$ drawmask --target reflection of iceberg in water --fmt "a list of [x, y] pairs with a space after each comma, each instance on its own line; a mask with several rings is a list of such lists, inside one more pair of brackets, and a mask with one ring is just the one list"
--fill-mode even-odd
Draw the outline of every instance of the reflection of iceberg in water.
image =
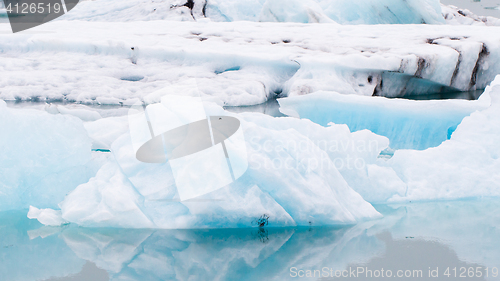
[[42, 225], [38, 222], [26, 219], [26, 211], [11, 211], [7, 212], [0, 212], [0, 280], [8, 281], [13, 280], [19, 281], [44, 280], [49, 278], [66, 276], [75, 274], [81, 271], [85, 261], [76, 256], [74, 252], [64, 243], [64, 241], [55, 235], [50, 236], [43, 239], [39, 237], [34, 239], [30, 239], [29, 232], [35, 230]]
[[[36, 229], [40, 224], [26, 219], [14, 221], [0, 214], [0, 247], [0, 255], [7, 258], [0, 265], [0, 276], [7, 276], [7, 280], [44, 280], [52, 276], [64, 276], [78, 274], [86, 262], [107, 271], [111, 280], [292, 280], [290, 269], [321, 270], [325, 267], [337, 270], [360, 266], [376, 269], [382, 267], [395, 270], [400, 268], [421, 269], [427, 274], [428, 267], [480, 267], [498, 268], [500, 257], [500, 227], [500, 206], [498, 200], [483, 199], [475, 201], [436, 202], [420, 203], [397, 206], [379, 205], [376, 209], [385, 215], [383, 219], [361, 223], [351, 227], [333, 228], [270, 228], [199, 230], [95, 229], [78, 227], [71, 225], [61, 228], [46, 228]], [[490, 280], [495, 280], [490, 271]]]
[[355, 228], [301, 228], [297, 229], [287, 228], [269, 228], [221, 230], [162, 230], [152, 231], [138, 230], [69, 228], [62, 233], [62, 237], [78, 256], [91, 261], [98, 266], [107, 269], [113, 280], [187, 280], [191, 278], [198, 280], [264, 280], [275, 279], [280, 280], [289, 276], [289, 268], [293, 266], [308, 267], [321, 264], [343, 268], [352, 260], [366, 261], [374, 255], [383, 253], [383, 244]]

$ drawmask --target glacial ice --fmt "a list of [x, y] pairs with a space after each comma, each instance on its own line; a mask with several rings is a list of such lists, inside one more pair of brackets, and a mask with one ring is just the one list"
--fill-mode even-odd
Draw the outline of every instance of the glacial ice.
[[[388, 160], [380, 158], [375, 164], [367, 167], [369, 188], [361, 189], [351, 186], [370, 202], [381, 202], [380, 193], [388, 195], [382, 202], [393, 202], [427, 200], [446, 200], [481, 197], [499, 197], [500, 193], [498, 172], [500, 168], [499, 155], [500, 117], [499, 113], [500, 75], [486, 90], [478, 101], [411, 101], [341, 95], [333, 93], [321, 93], [300, 97], [280, 100], [283, 112], [310, 119], [324, 124], [331, 121], [344, 122], [360, 129], [370, 129], [388, 137], [391, 141], [390, 146], [406, 148], [395, 151], [393, 157]], [[328, 110], [322, 107], [328, 104]]]
[[424, 200], [449, 199], [500, 196], [500, 176], [498, 172], [500, 168], [500, 120], [500, 75], [486, 90], [480, 99], [491, 104], [488, 108], [473, 113], [464, 119], [449, 139], [439, 146], [422, 151], [408, 150], [402, 150], [396, 151], [393, 158], [382, 164], [393, 169], [399, 177], [394, 180], [404, 181], [407, 186], [407, 190], [404, 196], [396, 195], [389, 201]]
[[[348, 224], [380, 216], [368, 202], [379, 203], [500, 196], [497, 172], [499, 168], [498, 132], [500, 75], [477, 101], [410, 101], [319, 93], [301, 97], [300, 103], [314, 105], [345, 101], [339, 107], [350, 108], [344, 104], [362, 104], [365, 111], [396, 113], [396, 107], [410, 116], [429, 117], [428, 121], [421, 122], [417, 131], [424, 135], [432, 132], [452, 136], [447, 140], [434, 139], [438, 146], [424, 150], [398, 149], [390, 160], [379, 157], [380, 152], [389, 146], [389, 139], [364, 130], [351, 133], [347, 126], [330, 123], [324, 127], [309, 120], [289, 117], [276, 118], [256, 113], [230, 114], [213, 103], [204, 103], [209, 116], [229, 114], [241, 120], [247, 144], [249, 169], [243, 177], [234, 183], [193, 201], [180, 201], [173, 177], [167, 164], [144, 164], [135, 159], [131, 141], [125, 126], [116, 126], [116, 131], [102, 137], [93, 132], [93, 141], [102, 144], [109, 144], [112, 152], [95, 177], [71, 191], [60, 204], [60, 217], [51, 212], [48, 217], [90, 227], [151, 228], [217, 228], [258, 226], [258, 219], [264, 219], [271, 226], [319, 225]], [[126, 119], [113, 119], [111, 123], [103, 122], [105, 118], [86, 123], [95, 133], [115, 122], [126, 122]], [[461, 115], [467, 115], [453, 132], [448, 129], [448, 122], [459, 120]], [[285, 104], [288, 99], [293, 106], [300, 98], [281, 99], [285, 112], [294, 108]], [[33, 208], [28, 216], [45, 221], [38, 209]], [[443, 117], [444, 113], [457, 118], [438, 122], [430, 122]], [[403, 123], [390, 124], [406, 134]], [[397, 120], [407, 120], [398, 113]], [[33, 206], [38, 207], [36, 200], [31, 200]]]
[[[398, 97], [454, 90], [466, 91], [485, 88], [500, 71], [500, 33], [498, 27], [441, 25], [438, 29], [431, 25], [371, 25], [359, 26], [355, 25], [248, 22], [185, 22], [171, 21], [166, 28], [154, 21], [130, 22], [106, 22], [54, 21], [36, 28], [50, 33], [1, 34], [8, 31], [8, 25], [0, 25], [0, 66], [4, 70], [0, 79], [0, 98], [7, 100], [62, 100], [86, 103], [130, 105], [165, 87], [180, 88], [187, 79], [196, 78], [204, 97], [228, 106], [253, 105], [263, 103], [277, 95], [284, 96], [302, 95], [322, 90], [357, 95]], [[38, 63], [33, 65], [30, 59], [37, 59]], [[74, 30], [85, 30], [76, 35]]]
[[75, 117], [63, 115], [52, 115], [43, 111], [27, 109], [9, 109], [4, 101], [0, 99], [0, 146], [2, 150], [0, 154], [0, 210], [27, 209], [31, 203], [36, 202], [38, 207], [47, 208], [55, 208], [65, 195], [78, 185], [87, 182], [95, 172], [95, 168], [92, 163], [91, 142], [81, 120]]
[[445, 22], [441, 14], [441, 9], [439, 1], [433, 0], [403, 1], [391, 0], [318, 0], [317, 1], [327, 16], [335, 21], [342, 24], [419, 24], [423, 23], [430, 24], [442, 24]]
[[[80, 185], [59, 204], [61, 211], [61, 220], [92, 227], [151, 228], [217, 228], [257, 226], [262, 218], [270, 226], [321, 225], [349, 224], [363, 220], [380, 217], [376, 210], [350, 187], [351, 183], [361, 185], [369, 179], [365, 170], [354, 167], [376, 163], [378, 154], [389, 145], [387, 139], [366, 131], [351, 134], [345, 125], [337, 125], [325, 128], [310, 121], [291, 118], [278, 119], [260, 114], [249, 113], [236, 116], [242, 121], [247, 144], [249, 169], [244, 176], [232, 184], [192, 201], [180, 201], [173, 176], [168, 164], [148, 164], [139, 162], [135, 156], [128, 130], [124, 131], [123, 127], [117, 126], [114, 134], [117, 138], [111, 145], [112, 156], [89, 182]], [[231, 114], [212, 103], [206, 103], [206, 109], [209, 115], [217, 116]], [[85, 124], [95, 132], [108, 128], [110, 123], [104, 122], [107, 118]], [[101, 139], [93, 132], [93, 141], [105, 146], [109, 136], [105, 136]], [[33, 207], [29, 215], [42, 221], [37, 209]], [[323, 142], [325, 134], [337, 138], [332, 142]], [[343, 180], [349, 176], [354, 179], [350, 182]]]
[[326, 126], [331, 122], [338, 124], [347, 124], [352, 132], [367, 129], [379, 135], [388, 137], [390, 141], [389, 146], [393, 149], [412, 149], [421, 150], [438, 146], [450, 137], [463, 118], [475, 111], [484, 109], [490, 105], [482, 101], [450, 100], [418, 101], [398, 99], [389, 99], [381, 97], [369, 97], [354, 95], [344, 95], [334, 92], [323, 92], [319, 91], [309, 95], [289, 97], [278, 100], [281, 106], [280, 111], [286, 115], [309, 119], [316, 123]]
[[27, 217], [31, 219], [36, 219], [41, 223], [48, 226], [60, 226], [67, 223], [68, 222], [62, 219], [62, 215], [60, 210], [55, 210], [47, 208], [48, 209], [40, 209], [30, 206], [29, 211]]
[[118, 3], [108, 0], [99, 0], [97, 1], [81, 1], [78, 6], [69, 13], [63, 16], [60, 20], [113, 21], [125, 22], [130, 21], [139, 21], [162, 20], [184, 21], [203, 20], [205, 17], [214, 21], [246, 21], [314, 23], [335, 22], [343, 24], [444, 24], [445, 20], [441, 14], [441, 8], [438, 0], [409, 0], [405, 1], [391, 0], [305, 0], [301, 1], [295, 0], [288, 1], [280, 0], [253, 0], [249, 1], [227, 0], [194, 0], [192, 11], [185, 5], [187, 1], [177, 0], [150, 1], [138, 0], [125, 0]]

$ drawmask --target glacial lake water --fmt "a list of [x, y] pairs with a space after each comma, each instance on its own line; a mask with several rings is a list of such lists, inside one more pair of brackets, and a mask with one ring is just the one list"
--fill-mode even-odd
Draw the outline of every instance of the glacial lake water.
[[26, 219], [26, 211], [1, 212], [0, 220], [0, 280], [11, 281], [37, 280], [51, 281], [90, 280], [94, 281], [115, 280], [293, 280], [335, 280], [339, 279], [370, 280], [499, 280], [500, 256], [500, 199], [479, 199], [465, 201], [410, 203], [403, 205], [376, 205], [377, 210], [383, 214], [384, 218], [351, 226], [311, 228], [307, 227], [291, 228], [271, 228], [202, 230], [92, 229], [69, 225], [58, 227], [46, 227], [33, 220]]

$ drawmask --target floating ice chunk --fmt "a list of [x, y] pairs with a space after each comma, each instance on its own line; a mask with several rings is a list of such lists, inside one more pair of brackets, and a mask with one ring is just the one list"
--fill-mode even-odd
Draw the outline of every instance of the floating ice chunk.
[[[349, 186], [342, 175], [360, 176], [359, 185], [368, 179], [365, 163], [374, 163], [380, 151], [387, 146], [387, 139], [365, 131], [353, 134], [344, 126], [325, 128], [309, 121], [292, 118], [278, 119], [260, 114], [237, 115], [228, 113], [214, 103], [204, 107], [208, 115], [229, 115], [239, 119], [245, 136], [249, 162], [249, 169], [240, 179], [222, 188], [191, 200], [181, 201], [169, 163], [150, 164], [140, 162], [136, 157], [129, 133], [118, 138], [111, 146], [113, 160], [103, 166], [95, 177], [69, 194], [61, 204], [62, 216], [65, 220], [84, 226], [106, 226], [139, 228], [143, 227], [176, 229], [183, 228], [204, 228], [255, 227], [261, 225], [275, 226], [352, 224], [362, 220], [379, 218], [378, 212]], [[330, 150], [318, 141], [325, 133], [341, 138], [349, 148]], [[347, 162], [350, 155], [359, 160], [359, 169], [335, 166], [339, 160]], [[352, 145], [358, 141], [366, 143], [374, 142], [374, 148], [358, 151]], [[282, 144], [277, 151], [273, 145], [276, 141]], [[215, 176], [222, 171], [214, 168], [212, 172]]]
[[83, 122], [76, 117], [64, 115], [52, 115], [46, 112], [37, 110], [7, 108], [5, 101], [0, 101], [0, 210], [21, 209], [26, 209], [31, 205], [43, 208], [54, 208], [63, 199], [66, 194], [82, 183], [87, 182], [94, 172], [94, 167], [88, 163], [91, 159], [91, 142], [83, 126]]
[[[473, 113], [462, 121], [449, 140], [437, 147], [422, 151], [408, 150], [396, 151], [393, 158], [387, 161], [386, 165], [394, 169], [400, 179], [407, 184], [408, 190], [406, 196], [396, 196], [389, 201], [423, 200], [449, 199], [494, 196], [500, 196], [500, 149], [500, 97], [500, 75], [486, 90], [481, 99], [486, 102], [492, 101], [490, 107]], [[379, 186], [383, 190], [386, 186]]]
[[[283, 125], [288, 122], [292, 123], [279, 129], [273, 128], [274, 119], [270, 117], [266, 120], [258, 120], [261, 114], [256, 114], [255, 118], [244, 116], [248, 120], [257, 119], [263, 128], [248, 123], [246, 133], [249, 144], [249, 153], [250, 167], [248, 173], [252, 181], [257, 182], [260, 188], [270, 194], [292, 217], [300, 225], [328, 225], [342, 223], [350, 223], [367, 218], [376, 218], [377, 214], [373, 212], [372, 206], [366, 203], [347, 183], [337, 167], [340, 161], [346, 161], [341, 156], [337, 159], [331, 158], [327, 151], [329, 147], [321, 148], [322, 143], [313, 137], [309, 138], [309, 133], [314, 134], [314, 130], [321, 130], [321, 127], [307, 120], [295, 123], [287, 118], [279, 125]], [[301, 132], [300, 126], [308, 128]], [[346, 135], [351, 134], [347, 129]], [[322, 132], [326, 133], [326, 129]], [[352, 165], [351, 169], [355, 169]]]
[[44, 209], [39, 209], [35, 207], [31, 206], [30, 205], [29, 210], [27, 217], [31, 219], [36, 219], [43, 224], [49, 226], [60, 226], [60, 225], [68, 223], [68, 222], [63, 219], [62, 220], [62, 215], [60, 210]]
[[290, 97], [279, 100], [282, 112], [291, 116], [309, 119], [316, 123], [326, 126], [331, 122], [338, 124], [347, 124], [352, 131], [367, 129], [379, 135], [388, 137], [390, 141], [390, 147], [394, 149], [416, 149], [420, 150], [435, 147], [451, 137], [457, 126], [461, 123], [463, 118], [475, 111], [483, 109], [488, 106], [486, 102], [480, 101], [452, 100], [418, 101], [395, 99], [390, 99], [379, 97], [368, 97], [356, 95], [343, 95], [333, 92], [317, 92], [309, 95]]
[[[370, 202], [384, 202], [395, 194], [405, 194], [397, 189], [392, 190], [390, 194], [385, 193], [375, 192], [369, 174], [370, 165], [375, 164], [380, 153], [389, 146], [389, 141], [386, 137], [380, 136], [366, 130], [364, 130], [352, 133], [346, 125], [329, 124], [326, 128], [307, 120], [299, 120], [292, 118], [279, 118], [275, 119], [259, 114], [243, 114], [244, 118], [249, 121], [265, 128], [279, 132], [287, 133], [290, 129], [296, 131], [311, 141], [298, 141], [294, 139], [285, 139], [277, 138], [272, 141], [268, 140], [264, 142], [263, 149], [280, 151], [286, 146], [294, 147], [302, 151], [311, 151], [311, 155], [305, 162], [313, 167], [320, 167], [328, 169], [333, 167], [339, 171], [347, 183], [366, 200]], [[327, 153], [317, 158], [312, 153], [316, 147]], [[283, 163], [287, 159], [281, 159], [281, 152], [278, 158], [271, 161], [274, 163]], [[255, 136], [251, 136], [250, 141], [252, 146], [259, 147], [259, 144], [254, 144]]]

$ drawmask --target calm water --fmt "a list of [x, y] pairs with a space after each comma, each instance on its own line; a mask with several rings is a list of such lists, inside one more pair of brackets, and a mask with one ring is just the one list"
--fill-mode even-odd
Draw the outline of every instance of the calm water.
[[[391, 272], [395, 275], [411, 273], [411, 277], [403, 280], [428, 280], [429, 270], [440, 275], [433, 280], [498, 280], [500, 264], [500, 200], [483, 199], [475, 201], [437, 202], [419, 203], [397, 206], [375, 206], [384, 216], [382, 220], [371, 221], [348, 227], [311, 228], [204, 230], [138, 230], [116, 229], [88, 229], [70, 225], [63, 227], [44, 227], [36, 221], [26, 219], [26, 212], [0, 212], [0, 280], [13, 281], [36, 280], [94, 280], [292, 280], [299, 279], [322, 280], [337, 280], [329, 275], [346, 270], [371, 270], [373, 275]], [[483, 273], [480, 278], [459, 278], [461, 267]], [[298, 279], [294, 275], [306, 273], [321, 269], [322, 275], [316, 272], [316, 277]], [[360, 273], [355, 280], [372, 280], [368, 274]], [[449, 267], [451, 277], [444, 275]], [[393, 277], [376, 279], [399, 280]], [[453, 270], [458, 269], [456, 279]]]

